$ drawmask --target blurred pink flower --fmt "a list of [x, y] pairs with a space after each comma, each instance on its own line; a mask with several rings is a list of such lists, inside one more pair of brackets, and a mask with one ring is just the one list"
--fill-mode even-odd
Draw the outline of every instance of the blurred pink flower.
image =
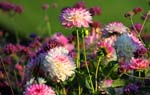
[[61, 33], [56, 33], [51, 37], [54, 41], [55, 40], [64, 45], [68, 44], [68, 40], [67, 37], [66, 37]]
[[140, 32], [142, 28], [142, 24], [138, 23], [134, 24], [131, 28], [131, 29], [135, 30], [136, 28], [137, 32]]
[[104, 80], [103, 85], [105, 87], [111, 87], [112, 86], [113, 80], [109, 79], [108, 80]]
[[44, 84], [32, 84], [34, 85], [29, 85], [31, 86], [27, 87], [24, 93], [24, 95], [56, 95], [54, 91], [53, 92], [52, 88]]
[[74, 49], [74, 45], [70, 44], [68, 38], [66, 37], [61, 33], [57, 33], [55, 34], [50, 38], [54, 40], [55, 40], [64, 46], [67, 50], [72, 51]]
[[43, 10], [47, 10], [49, 8], [49, 4], [43, 4], [42, 7]]
[[137, 70], [144, 69], [148, 68], [150, 64], [150, 63], [147, 59], [139, 58], [132, 58], [130, 61], [130, 65], [129, 65], [131, 69]]
[[81, 1], [83, 2], [77, 2], [74, 6], [74, 8], [86, 8], [86, 6], [85, 2]]
[[23, 6], [21, 5], [16, 5], [14, 8], [14, 12], [20, 14], [24, 11]]
[[15, 69], [17, 69], [19, 71], [23, 71], [23, 66], [17, 63], [16, 65], [15, 63]]
[[96, 7], [93, 7], [89, 9], [90, 13], [94, 16], [97, 15], [101, 15], [102, 12], [100, 7], [98, 6], [94, 6]]
[[62, 25], [68, 28], [76, 27], [80, 27], [78, 28], [83, 27], [89, 27], [89, 24], [92, 23], [92, 17], [90, 13], [90, 12], [85, 9], [81, 8], [66, 8], [64, 9], [63, 9], [60, 17]]

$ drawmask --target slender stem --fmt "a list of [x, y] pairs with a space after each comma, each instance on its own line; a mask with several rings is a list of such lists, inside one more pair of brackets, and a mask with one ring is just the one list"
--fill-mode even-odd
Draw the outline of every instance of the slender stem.
[[19, 44], [20, 43], [18, 31], [15, 29], [16, 24], [15, 26], [15, 18], [12, 17], [12, 22], [14, 22], [14, 26], [15, 36], [17, 44]]
[[60, 83], [62, 90], [61, 91], [62, 95], [67, 95], [65, 87], [63, 83]]
[[49, 36], [51, 36], [51, 26], [50, 21], [47, 21], [47, 25], [48, 31]]
[[137, 76], [139, 77], [125, 73], [124, 74], [126, 75], [133, 78], [140, 79], [144, 79], [142, 80], [146, 79], [150, 79], [148, 78], [141, 77]]
[[44, 14], [45, 17], [44, 18], [46, 22], [48, 31], [49, 36], [51, 36], [52, 32], [51, 34], [51, 25], [49, 19], [49, 17], [47, 13], [47, 10], [45, 10], [45, 16]]
[[141, 71], [138, 72], [139, 76], [140, 78], [141, 76]]
[[0, 58], [0, 63], [2, 63], [2, 65], [6, 74], [6, 77], [8, 81], [12, 94], [13, 95], [15, 95], [13, 91], [13, 89], [11, 85], [10, 79], [9, 78], [4, 64], [1, 57]]
[[99, 57], [96, 69], [95, 78], [95, 92], [97, 92], [98, 84], [97, 78], [99, 69], [100, 61], [101, 61], [101, 57]]
[[[138, 32], [135, 26], [133, 21], [133, 16], [131, 16], [130, 20], [131, 20], [132, 26], [133, 26], [133, 28], [135, 30], [138, 35], [138, 37], [143, 44], [143, 45], [145, 45], [140, 35], [143, 28], [141, 28], [140, 32]], [[142, 23], [142, 27], [144, 27]], [[144, 22], [145, 22], [145, 21]], [[145, 24], [145, 23], [144, 23]]]
[[[19, 82], [17, 78], [17, 74], [15, 70], [14, 71], [15, 78], [17, 85]], [[19, 92], [19, 90], [18, 85], [17, 87], [16, 87]]]
[[141, 28], [139, 33], [139, 37], [141, 34], [143, 29], [148, 18], [148, 15], [150, 14], [146, 14], [146, 16], [144, 20]]
[[131, 16], [130, 19], [132, 25], [134, 30], [135, 30], [138, 35], [138, 32], [134, 24], [133, 20], [133, 16]]
[[116, 69], [118, 65], [117, 64], [113, 66], [105, 77], [105, 81], [107, 79], [114, 69]]
[[83, 39], [83, 50], [85, 63], [87, 71], [89, 76], [92, 89], [93, 94], [94, 92], [94, 88], [91, 75], [90, 76], [90, 71], [87, 63], [86, 50], [84, 41], [84, 37]]
[[78, 28], [76, 32], [77, 34], [77, 68], [80, 68], [80, 46], [79, 35]]
[[81, 95], [81, 88], [79, 84], [78, 89], [78, 95]]

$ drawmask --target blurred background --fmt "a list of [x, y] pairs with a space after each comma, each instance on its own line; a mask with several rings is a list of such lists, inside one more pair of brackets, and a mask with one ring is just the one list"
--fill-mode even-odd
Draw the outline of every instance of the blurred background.
[[[14, 14], [9, 14], [1, 10], [0, 11], [0, 31], [8, 31], [12, 33], [16, 33], [14, 32], [17, 31], [21, 37], [28, 37], [31, 33], [35, 33], [44, 37], [45, 36], [47, 36], [48, 30], [47, 25], [51, 26], [48, 28], [50, 29], [52, 33], [58, 32], [62, 32], [66, 34], [70, 34], [70, 30], [66, 29], [65, 28], [61, 26], [61, 24], [59, 20], [60, 13], [63, 8], [67, 7], [71, 7], [77, 2], [82, 1], [80, 0], [0, 0], [0, 2], [7, 1], [18, 5], [22, 5], [23, 7], [23, 12], [20, 14], [12, 15]], [[83, 1], [86, 3], [88, 9], [94, 6], [99, 6], [101, 9], [101, 15], [96, 16], [95, 15], [94, 20], [98, 21], [103, 25], [113, 21], [119, 21], [123, 22], [126, 26], [131, 26], [131, 22], [130, 19], [124, 17], [124, 14], [129, 11], [136, 7], [140, 7], [143, 8], [143, 12], [135, 16], [134, 15], [133, 21], [136, 23], [140, 23], [144, 21], [142, 20], [141, 19], [141, 15], [142, 15], [147, 12], [150, 8], [149, 3], [150, 0], [87, 0]], [[150, 23], [147, 22], [145, 25], [145, 32], [149, 32], [150, 30]], [[43, 4], [46, 4], [48, 8], [49, 9], [45, 10], [42, 8]], [[48, 21], [49, 23], [46, 22]]]

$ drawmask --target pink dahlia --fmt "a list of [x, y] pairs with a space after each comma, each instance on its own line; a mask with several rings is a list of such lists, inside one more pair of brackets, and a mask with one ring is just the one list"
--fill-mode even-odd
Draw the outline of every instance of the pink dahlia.
[[89, 27], [89, 23], [92, 23], [92, 17], [90, 13], [90, 12], [85, 9], [81, 8], [65, 8], [64, 11], [63, 9], [60, 17], [62, 25], [68, 28], [70, 28], [74, 26], [75, 27]]
[[24, 95], [56, 95], [54, 91], [53, 92], [52, 88], [44, 84], [32, 84], [34, 85], [29, 85], [31, 86], [27, 87], [24, 93]]
[[136, 69], [137, 70], [144, 69], [149, 67], [150, 63], [147, 59], [137, 58], [132, 58], [130, 61], [130, 65], [129, 65], [131, 69]]
[[66, 37], [61, 33], [57, 33], [53, 35], [51, 39], [55, 40], [56, 41], [63, 45], [67, 50], [72, 51], [74, 49], [74, 45], [70, 43], [69, 42], [68, 38]]
[[104, 27], [103, 31], [104, 33], [104, 35], [111, 34], [115, 33], [120, 34], [128, 32], [128, 28], [125, 26], [120, 22], [113, 22], [111, 23], [110, 23]]

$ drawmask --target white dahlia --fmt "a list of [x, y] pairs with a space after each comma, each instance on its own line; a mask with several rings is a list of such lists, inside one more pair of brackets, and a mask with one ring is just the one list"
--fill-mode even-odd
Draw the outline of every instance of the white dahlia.
[[70, 76], [75, 73], [74, 71], [76, 67], [73, 60], [68, 54], [69, 53], [68, 50], [63, 47], [57, 47], [52, 49], [51, 49], [44, 58], [41, 64], [41, 67], [48, 75], [49, 76], [53, 79], [51, 80], [58, 81], [56, 82], [64, 81]]

